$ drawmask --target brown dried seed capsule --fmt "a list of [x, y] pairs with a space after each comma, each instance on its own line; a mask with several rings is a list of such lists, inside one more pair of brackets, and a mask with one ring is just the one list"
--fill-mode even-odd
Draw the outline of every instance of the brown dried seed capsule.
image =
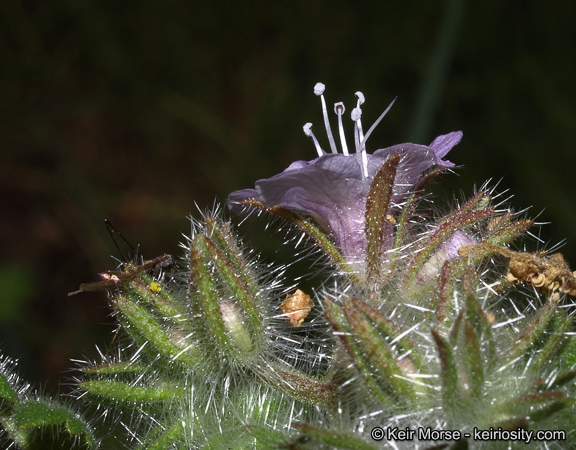
[[544, 286], [546, 282], [546, 278], [544, 274], [540, 273], [537, 275], [533, 275], [531, 278], [531, 283], [536, 287], [540, 287]]
[[314, 305], [311, 297], [299, 289], [298, 288], [295, 293], [287, 296], [281, 303], [279, 306], [287, 321], [294, 327], [298, 327], [302, 324]]
[[508, 272], [507, 275], [507, 280], [512, 283], [517, 284], [519, 283], [519, 279], [516, 277], [510, 272]]
[[571, 270], [561, 253], [556, 253], [549, 255], [545, 252], [530, 253], [513, 251], [507, 248], [493, 245], [480, 244], [463, 246], [457, 250], [462, 257], [473, 255], [475, 251], [481, 254], [490, 254], [497, 253], [509, 259], [507, 281], [514, 284], [523, 283], [536, 288], [538, 292], [548, 295], [551, 300], [558, 301], [560, 293], [567, 293], [576, 297], [576, 271]]
[[509, 266], [509, 272], [517, 278], [522, 281], [526, 281], [532, 276], [539, 272], [538, 267], [533, 264], [517, 259], [511, 259]]

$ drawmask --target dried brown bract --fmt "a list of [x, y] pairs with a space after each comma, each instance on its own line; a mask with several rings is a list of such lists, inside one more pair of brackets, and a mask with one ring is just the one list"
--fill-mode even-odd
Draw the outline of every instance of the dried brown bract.
[[567, 293], [571, 295], [576, 295], [576, 282], [575, 273], [571, 271], [562, 254], [557, 252], [547, 257], [537, 256], [527, 253], [520, 253], [509, 261], [509, 271], [507, 275], [508, 280], [514, 283], [523, 282], [530, 286], [534, 286], [539, 292], [545, 293], [553, 298], [559, 296], [559, 293]]
[[310, 312], [314, 304], [310, 296], [298, 288], [295, 293], [287, 296], [281, 303], [279, 306], [287, 321], [294, 327], [299, 327]]
[[537, 291], [547, 295], [554, 300], [558, 300], [560, 295], [566, 293], [576, 297], [576, 272], [572, 272], [561, 253], [555, 253], [549, 256], [544, 252], [533, 253], [523, 252], [516, 252], [500, 246], [482, 244], [470, 245], [460, 250], [460, 255], [464, 256], [478, 252], [488, 254], [497, 253], [509, 259], [507, 278], [508, 281], [515, 284], [524, 283], [528, 286], [534, 287]]

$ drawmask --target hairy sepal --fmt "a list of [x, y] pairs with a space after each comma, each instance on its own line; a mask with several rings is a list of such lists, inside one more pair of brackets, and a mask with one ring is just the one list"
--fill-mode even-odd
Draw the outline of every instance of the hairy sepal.
[[127, 403], [147, 403], [162, 402], [180, 397], [184, 391], [175, 385], [170, 385], [164, 382], [161, 386], [144, 386], [108, 380], [91, 380], [78, 383], [79, 387], [92, 394], [112, 400]]
[[14, 370], [16, 365], [11, 359], [1, 359], [0, 365], [0, 444], [5, 448], [19, 448], [23, 450], [59, 446], [91, 448], [96, 448], [98, 443], [93, 429], [81, 416], [63, 402], [57, 402], [36, 392], [31, 391], [30, 386], [21, 382]]
[[280, 206], [266, 207], [259, 200], [251, 199], [241, 203], [247, 207], [251, 207], [265, 211], [281, 218], [290, 223], [300, 230], [307, 234], [332, 261], [336, 266], [352, 280], [358, 282], [362, 281], [359, 275], [345, 259], [329, 234], [317, 225], [313, 219], [309, 218], [305, 218], [287, 209]]
[[452, 346], [448, 340], [442, 336], [439, 332], [432, 328], [431, 332], [437, 348], [440, 364], [440, 369], [442, 386], [441, 387], [443, 402], [444, 407], [448, 409], [448, 412], [452, 412], [457, 404], [459, 387], [458, 384], [458, 371]]
[[[259, 355], [264, 341], [263, 330], [263, 315], [256, 298], [257, 294], [256, 282], [250, 278], [244, 269], [245, 265], [240, 263], [235, 252], [231, 257], [229, 244], [226, 252], [218, 248], [230, 243], [221, 237], [215, 242], [208, 235], [198, 234], [192, 238], [190, 252], [190, 298], [193, 303], [193, 309], [198, 308], [205, 327], [207, 345], [213, 344], [215, 348], [206, 350], [221, 352], [232, 363], [247, 365]], [[217, 231], [216, 236], [222, 236]]]
[[398, 402], [408, 403], [414, 400], [416, 396], [415, 384], [406, 380], [406, 375], [402, 370], [396, 360], [396, 353], [390, 346], [389, 339], [386, 335], [386, 327], [380, 330], [377, 325], [359, 309], [354, 306], [354, 300], [345, 299], [342, 307], [330, 300], [325, 300], [326, 315], [347, 351], [357, 369], [364, 379], [367, 386], [382, 404], [392, 405]]
[[115, 300], [115, 305], [126, 323], [126, 328], [135, 340], [143, 345], [147, 343], [151, 344], [160, 354], [170, 361], [174, 361], [185, 365], [189, 367], [195, 367], [200, 360], [201, 354], [198, 349], [193, 345], [188, 345], [178, 338], [174, 338], [175, 335], [146, 308], [142, 306], [134, 299], [127, 296], [118, 295]]
[[384, 264], [386, 257], [383, 253], [390, 249], [392, 245], [394, 228], [393, 219], [390, 213], [395, 178], [400, 158], [400, 154], [395, 154], [388, 159], [374, 177], [366, 201], [365, 219], [366, 227], [365, 231], [366, 235], [367, 249], [367, 277], [369, 283], [377, 283], [382, 281]]

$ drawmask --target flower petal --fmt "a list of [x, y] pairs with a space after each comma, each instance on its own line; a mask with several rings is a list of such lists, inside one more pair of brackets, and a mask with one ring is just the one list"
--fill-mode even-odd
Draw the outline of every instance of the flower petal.
[[[442, 158], [456, 145], [461, 141], [463, 135], [462, 131], [456, 131], [448, 134], [439, 136], [431, 143], [429, 147], [433, 150], [438, 158]], [[451, 167], [455, 164], [447, 162]]]
[[[241, 202], [250, 199], [257, 199], [265, 207], [279, 206], [313, 218], [332, 236], [341, 253], [349, 264], [364, 266], [366, 257], [365, 214], [367, 198], [372, 180], [388, 159], [395, 154], [400, 156], [388, 213], [393, 214], [401, 208], [402, 203], [419, 181], [424, 173], [435, 166], [451, 167], [453, 163], [440, 159], [461, 140], [462, 132], [455, 132], [436, 138], [430, 147], [409, 143], [378, 150], [371, 155], [367, 155], [367, 177], [364, 177], [358, 159], [354, 155], [327, 154], [310, 161], [295, 161], [284, 171], [268, 179], [258, 180], [255, 184], [255, 189], [246, 189], [232, 193], [228, 199], [228, 206], [235, 213], [244, 215], [248, 212]], [[394, 240], [383, 237], [382, 242], [390, 243]], [[382, 254], [386, 254], [387, 249], [383, 249]]]
[[244, 189], [242, 190], [237, 190], [230, 194], [227, 200], [227, 205], [230, 210], [236, 214], [240, 216], [245, 216], [247, 212], [247, 208], [241, 202], [251, 199], [258, 199], [258, 195], [255, 189]]

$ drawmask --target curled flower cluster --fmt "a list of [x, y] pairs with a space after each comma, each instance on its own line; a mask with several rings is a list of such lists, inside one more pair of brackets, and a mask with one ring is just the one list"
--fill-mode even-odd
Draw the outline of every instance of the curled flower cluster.
[[[192, 222], [192, 229], [183, 246], [186, 255], [177, 264], [169, 255], [122, 265], [117, 271], [101, 274], [102, 281], [82, 284], [77, 292], [107, 289], [121, 330], [115, 357], [103, 352], [101, 361], [85, 363], [78, 381], [78, 398], [96, 406], [108, 435], [137, 449], [195, 448], [317, 448], [358, 449], [495, 448], [514, 447], [515, 441], [500, 442], [479, 440], [475, 431], [514, 431], [528, 441], [540, 430], [550, 439], [536, 442], [536, 448], [553, 448], [552, 437], [570, 448], [576, 446], [576, 344], [573, 307], [564, 297], [576, 294], [576, 277], [560, 254], [517, 252], [509, 246], [534, 224], [495, 201], [496, 195], [484, 186], [468, 200], [454, 205], [444, 214], [426, 210], [424, 187], [439, 173], [455, 165], [444, 158], [462, 138], [461, 131], [439, 136], [429, 146], [405, 143], [367, 153], [366, 141], [392, 104], [365, 134], [361, 122], [363, 95], [357, 92], [358, 102], [351, 115], [354, 125], [354, 147], [350, 152], [343, 129], [344, 104], [335, 103], [341, 154], [332, 133], [322, 84], [316, 84], [315, 92], [320, 98], [331, 152], [324, 152], [308, 123], [304, 130], [313, 141], [319, 156], [311, 161], [297, 161], [273, 177], [257, 181], [254, 188], [233, 192], [228, 199], [229, 209], [242, 216], [260, 210], [280, 218], [309, 236], [311, 246], [328, 257], [317, 260], [330, 266], [316, 291], [306, 293], [284, 277], [286, 267], [263, 263], [238, 236], [231, 222], [217, 209]], [[28, 401], [0, 363], [0, 399], [5, 407], [0, 415], [5, 440], [31, 449], [26, 440], [38, 427], [65, 426], [71, 436], [92, 448], [99, 442], [91, 426], [68, 411]]]

